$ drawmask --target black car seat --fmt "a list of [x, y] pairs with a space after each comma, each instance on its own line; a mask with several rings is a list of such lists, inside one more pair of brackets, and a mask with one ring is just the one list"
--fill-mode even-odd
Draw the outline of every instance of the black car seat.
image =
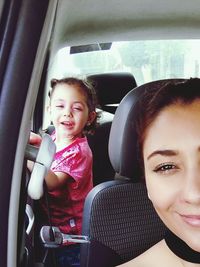
[[99, 104], [100, 104], [102, 110], [114, 114], [116, 110], [117, 107], [121, 101], [124, 96], [131, 90], [137, 86], [136, 81], [132, 73], [126, 72], [111, 72], [107, 73], [95, 74], [87, 76], [88, 80], [92, 82], [96, 90], [97, 95]]
[[135, 257], [163, 238], [165, 227], [158, 217], [150, 201], [147, 196], [145, 184], [141, 179], [141, 174], [139, 170], [139, 164], [136, 155], [137, 140], [134, 125], [135, 111], [134, 113], [135, 104], [144, 90], [151, 90], [152, 88], [159, 87], [167, 83], [170, 80], [162, 80], [149, 83], [138, 87], [134, 89], [126, 95], [120, 104], [115, 114], [111, 129], [109, 141], [109, 154], [112, 165], [116, 173], [116, 179], [112, 181], [102, 183], [96, 186], [88, 195], [85, 202], [84, 211], [82, 234], [89, 236], [91, 242], [88, 244], [82, 244], [81, 249], [81, 267], [113, 267], [129, 260]]
[[97, 94], [98, 100], [101, 110], [101, 117], [99, 125], [96, 130], [94, 135], [89, 135], [87, 136], [89, 144], [93, 153], [93, 165], [94, 185], [98, 184], [105, 181], [111, 180], [114, 178], [115, 172], [110, 162], [108, 154], [108, 143], [110, 131], [111, 126], [115, 111], [120, 102], [125, 95], [134, 88], [136, 87], [136, 82], [134, 77], [131, 73], [125, 72], [111, 72], [109, 73], [97, 74], [91, 75], [87, 77], [89, 81], [93, 83], [95, 89]]

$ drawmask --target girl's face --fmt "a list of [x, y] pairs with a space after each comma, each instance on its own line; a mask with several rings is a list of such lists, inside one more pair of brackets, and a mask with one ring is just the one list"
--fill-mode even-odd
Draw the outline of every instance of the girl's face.
[[143, 152], [145, 171], [146, 183], [149, 197], [153, 204], [158, 214], [168, 228], [195, 250], [200, 252], [200, 163], [200, 100], [195, 100], [192, 104], [184, 105], [178, 104], [169, 106], [163, 109], [149, 127], [146, 132], [143, 148]]
[[87, 123], [91, 123], [95, 116], [95, 112], [90, 112], [87, 105], [87, 101], [86, 97], [81, 88], [77, 87], [73, 85], [63, 84], [57, 84], [55, 88], [51, 97], [50, 112], [51, 118], [56, 130], [56, 134], [61, 137], [65, 137], [71, 139], [81, 136], [83, 129]]

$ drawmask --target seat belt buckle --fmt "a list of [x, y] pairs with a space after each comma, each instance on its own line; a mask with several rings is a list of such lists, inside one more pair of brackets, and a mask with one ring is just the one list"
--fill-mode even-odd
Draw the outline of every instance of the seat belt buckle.
[[88, 237], [83, 235], [73, 235], [65, 234], [60, 231], [58, 227], [52, 226], [43, 226], [40, 231], [40, 237], [42, 242], [45, 247], [50, 248], [55, 248], [60, 247], [60, 246], [69, 242], [72, 243], [90, 243], [90, 241]]

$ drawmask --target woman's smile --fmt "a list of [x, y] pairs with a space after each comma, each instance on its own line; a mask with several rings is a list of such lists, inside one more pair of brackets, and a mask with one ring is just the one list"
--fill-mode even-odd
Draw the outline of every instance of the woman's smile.
[[200, 229], [200, 215], [189, 215], [179, 214], [181, 218], [183, 221], [184, 222], [189, 225], [193, 227], [199, 227]]

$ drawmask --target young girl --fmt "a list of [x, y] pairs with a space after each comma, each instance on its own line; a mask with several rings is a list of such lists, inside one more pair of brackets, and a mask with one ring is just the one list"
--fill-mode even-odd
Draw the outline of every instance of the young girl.
[[[50, 104], [48, 108], [55, 131], [52, 136], [57, 148], [53, 163], [50, 170], [45, 178], [46, 183], [48, 190], [49, 204], [49, 208], [46, 207], [46, 202], [42, 200], [42, 205], [41, 220], [43, 224], [49, 224], [48, 217], [48, 208], [51, 216], [51, 225], [59, 227], [62, 233], [71, 234], [81, 234], [81, 230], [83, 207], [85, 199], [88, 193], [92, 188], [93, 184], [92, 169], [92, 153], [90, 149], [84, 133], [93, 130], [96, 123], [96, 99], [94, 89], [85, 81], [75, 78], [66, 78], [59, 80], [53, 79], [51, 82], [51, 90], [49, 94], [50, 98]], [[80, 246], [73, 244], [67, 244], [60, 249], [56, 250], [57, 266], [67, 267], [68, 266], [79, 266]], [[30, 137], [30, 143], [36, 145], [41, 142], [40, 136], [32, 133]]]
[[169, 230], [164, 239], [152, 247], [144, 253], [131, 261], [122, 265], [124, 267], [200, 267], [200, 79], [190, 79], [185, 82], [174, 84], [169, 84], [159, 89], [146, 90], [137, 105], [137, 109], [138, 115], [136, 119], [136, 125], [139, 144], [139, 156], [144, 174], [146, 184], [149, 198], [152, 202], [157, 213]]

